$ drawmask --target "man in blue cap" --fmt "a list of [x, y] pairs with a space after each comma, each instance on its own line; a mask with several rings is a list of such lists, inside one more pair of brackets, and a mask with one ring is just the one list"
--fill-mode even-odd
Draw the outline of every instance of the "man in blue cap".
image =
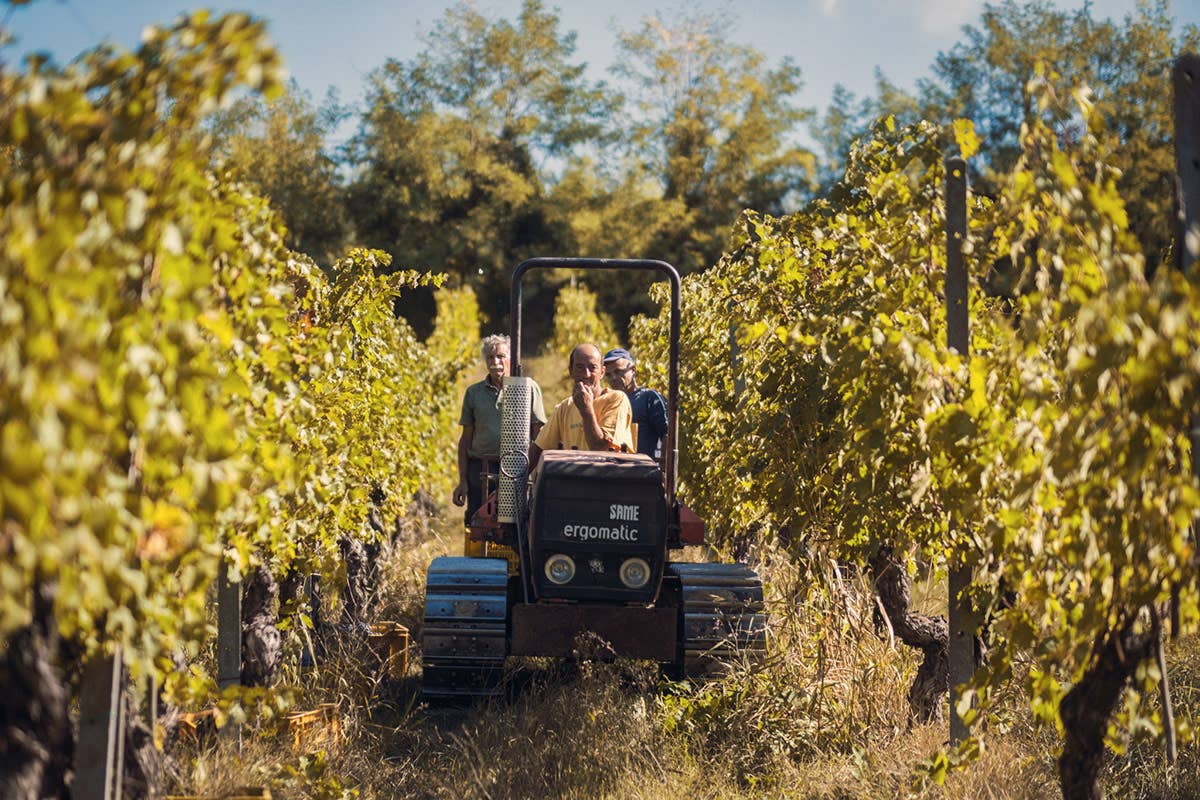
[[632, 411], [632, 421], [637, 430], [636, 450], [653, 458], [661, 458], [662, 442], [667, 432], [667, 410], [664, 398], [658, 391], [637, 385], [635, 360], [627, 349], [616, 348], [607, 352], [603, 358], [605, 377], [611, 388], [625, 392], [629, 399]]

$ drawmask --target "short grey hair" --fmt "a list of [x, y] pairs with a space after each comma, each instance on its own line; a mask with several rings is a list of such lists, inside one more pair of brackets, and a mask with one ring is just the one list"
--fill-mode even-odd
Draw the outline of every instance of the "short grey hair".
[[489, 351], [501, 345], [502, 345], [511, 352], [510, 337], [507, 335], [497, 334], [493, 334], [484, 338], [482, 341], [481, 356], [487, 360]]

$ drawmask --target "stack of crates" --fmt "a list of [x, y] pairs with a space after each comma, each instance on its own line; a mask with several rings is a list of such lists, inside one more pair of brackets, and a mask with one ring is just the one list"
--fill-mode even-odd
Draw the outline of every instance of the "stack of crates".
[[509, 565], [509, 574], [516, 574], [519, 564], [519, 554], [510, 547], [490, 542], [472, 540], [469, 530], [464, 535], [464, 555], [469, 557], [505, 559]]

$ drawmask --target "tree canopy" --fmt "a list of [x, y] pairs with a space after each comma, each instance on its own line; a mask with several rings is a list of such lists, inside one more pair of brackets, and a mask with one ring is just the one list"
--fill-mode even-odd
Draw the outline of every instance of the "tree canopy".
[[[934, 59], [930, 76], [918, 82], [916, 93], [899, 90], [879, 74], [876, 95], [860, 100], [842, 88], [812, 132], [837, 170], [851, 141], [866, 133], [874, 119], [891, 114], [904, 124], [923, 119], [945, 125], [956, 119], [971, 119], [981, 142], [975, 183], [980, 192], [993, 193], [1001, 176], [1013, 168], [1021, 149], [1020, 130], [1038, 121], [1052, 127], [1065, 147], [1076, 147], [1083, 137], [1085, 122], [1071, 96], [1072, 90], [1086, 86], [1097, 113], [1092, 132], [1105, 136], [1108, 163], [1120, 170], [1118, 185], [1125, 199], [1131, 229], [1138, 238], [1151, 271], [1169, 247], [1173, 169], [1170, 64], [1179, 53], [1200, 48], [1200, 28], [1187, 23], [1177, 33], [1167, 0], [1144, 3], [1121, 21], [1096, 18], [1089, 3], [1067, 12], [1045, 0], [1007, 1], [985, 5], [978, 24], [965, 26], [963, 39]], [[1053, 101], [1039, 104], [1033, 100], [1037, 85], [1050, 85], [1056, 90]]]
[[[1196, 25], [1176, 26], [1166, 0], [1144, 4], [1122, 21], [1096, 18], [1090, 5], [1066, 12], [1043, 0], [990, 3], [954, 46], [934, 57], [928, 76], [909, 89], [894, 83], [878, 69], [873, 93], [860, 98], [840, 86], [821, 115], [798, 105], [802, 70], [788, 58], [773, 64], [753, 46], [739, 41], [731, 15], [696, 12], [646, 15], [634, 28], [615, 32], [615, 65], [603, 81], [577, 56], [576, 36], [542, 0], [526, 0], [513, 18], [493, 16], [466, 2], [452, 7], [424, 34], [422, 51], [408, 60], [391, 59], [370, 75], [367, 98], [350, 145], [336, 155], [320, 143], [333, 129], [328, 107], [317, 109], [294, 90], [270, 106], [241, 101], [217, 125], [228, 160], [261, 187], [283, 214], [296, 247], [330, 260], [348, 238], [393, 254], [395, 267], [444, 272], [452, 285], [472, 288], [488, 325], [502, 325], [507, 315], [508, 275], [514, 264], [535, 254], [662, 258], [686, 274], [711, 267], [726, 248], [731, 226], [744, 209], [785, 215], [837, 183], [853, 143], [889, 114], [899, 125], [971, 119], [981, 142], [971, 183], [979, 193], [992, 193], [1015, 163], [1021, 128], [1036, 120], [1051, 126], [1067, 149], [1085, 134], [1083, 116], [1068, 99], [1074, 87], [1088, 86], [1131, 224], [1152, 269], [1169, 245], [1172, 155], [1167, 65], [1180, 50], [1200, 46]], [[645, 281], [607, 274], [590, 282], [622, 332], [632, 314], [649, 310]], [[535, 340], [548, 333], [555, 293], [568, 277], [546, 273], [528, 286]], [[416, 291], [399, 308], [422, 333], [430, 328], [434, 307], [430, 294]], [[1038, 83], [1056, 88], [1040, 109], [1029, 97]], [[799, 144], [805, 126], [812, 150]]]
[[317, 108], [293, 80], [279, 97], [270, 101], [258, 95], [246, 95], [212, 117], [210, 127], [215, 135], [219, 162], [255, 186], [280, 213], [287, 228], [286, 244], [293, 249], [310, 255], [327, 269], [343, 254], [350, 240], [351, 230], [337, 158], [327, 144], [330, 134], [344, 113], [332, 96]]
[[[731, 42], [724, 18], [696, 15], [675, 20], [648, 16], [639, 29], [620, 34], [613, 83], [589, 79], [585, 64], [575, 58], [575, 34], [563, 30], [558, 15], [538, 0], [526, 0], [515, 20], [495, 19], [466, 4], [453, 6], [424, 37], [424, 50], [409, 61], [391, 60], [372, 75], [368, 103], [350, 151], [349, 210], [363, 242], [395, 254], [398, 265], [447, 271], [453, 282], [475, 288], [484, 316], [498, 322], [507, 312], [508, 271], [526, 256], [552, 254], [663, 258], [690, 272], [719, 259], [727, 230], [744, 207], [755, 206], [778, 212], [808, 187], [815, 160], [789, 139], [806, 112], [795, 106], [800, 70], [789, 61], [772, 68], [755, 48]], [[600, 281], [602, 295], [622, 323], [639, 304], [640, 284]], [[549, 314], [557, 278], [546, 277], [529, 298]], [[404, 308], [420, 327], [421, 308]]]
[[350, 208], [362, 240], [393, 253], [406, 266], [448, 272], [453, 283], [475, 287], [483, 313], [493, 320], [501, 317], [507, 305], [507, 270], [525, 257], [557, 250], [564, 237], [549, 220], [547, 196], [551, 159], [568, 159], [578, 148], [600, 141], [611, 101], [602, 84], [584, 78], [585, 65], [573, 60], [575, 36], [562, 30], [557, 16], [536, 0], [526, 0], [516, 20], [490, 19], [467, 4], [454, 6], [424, 38], [425, 50], [407, 62], [391, 60], [373, 74], [367, 108], [351, 150], [351, 164], [358, 175], [350, 188]]
[[795, 99], [802, 86], [799, 68], [789, 58], [772, 68], [759, 50], [730, 40], [731, 21], [726, 16], [695, 14], [674, 21], [657, 14], [645, 18], [637, 29], [619, 34], [614, 72], [629, 86], [629, 123], [622, 140], [633, 161], [659, 184], [662, 200], [679, 203], [681, 216], [656, 247], [686, 273], [704, 268], [716, 262], [724, 247], [728, 229], [746, 207], [779, 214], [809, 188], [815, 173], [815, 157], [791, 139], [798, 126], [813, 112], [797, 107]]

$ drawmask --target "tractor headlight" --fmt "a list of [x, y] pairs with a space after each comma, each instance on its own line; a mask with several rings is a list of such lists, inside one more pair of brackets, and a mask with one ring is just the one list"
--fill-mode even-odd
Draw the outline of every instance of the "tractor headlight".
[[643, 587], [649, 582], [651, 574], [650, 566], [646, 560], [634, 557], [625, 560], [621, 565], [619, 575], [621, 582], [627, 587], [633, 589], [639, 589]]
[[576, 567], [572, 558], [563, 554], [554, 554], [547, 559], [544, 566], [545, 575], [553, 584], [562, 585], [568, 583], [575, 575]]

